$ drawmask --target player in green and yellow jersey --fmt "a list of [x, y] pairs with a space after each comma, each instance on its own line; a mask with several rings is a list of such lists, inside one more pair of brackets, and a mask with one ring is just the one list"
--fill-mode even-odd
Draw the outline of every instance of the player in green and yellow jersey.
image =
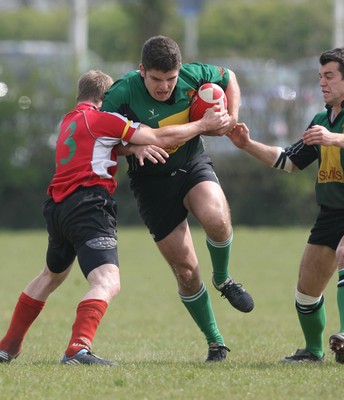
[[[138, 204], [140, 215], [148, 228], [157, 246], [171, 268], [177, 280], [178, 292], [181, 300], [200, 329], [204, 334], [209, 348], [207, 362], [220, 361], [226, 359], [227, 348], [217, 326], [208, 292], [201, 278], [199, 265], [187, 219], [188, 213], [192, 213], [205, 230], [207, 246], [209, 250], [212, 263], [214, 287], [236, 308], [243, 312], [252, 311], [254, 304], [252, 298], [241, 285], [235, 282], [229, 274], [228, 269], [233, 233], [229, 207], [222, 189], [214, 172], [212, 162], [205, 152], [202, 137], [198, 136], [193, 139], [173, 148], [165, 149], [170, 154], [165, 164], [154, 165], [146, 161], [144, 166], [140, 166], [136, 160], [134, 146], [129, 145], [123, 154], [128, 155], [130, 185]], [[177, 43], [168, 37], [157, 36], [150, 39], [143, 45], [141, 63], [138, 70], [130, 72], [114, 83], [105, 96], [102, 110], [119, 112], [134, 121], [138, 121], [154, 128], [170, 124], [181, 124], [189, 121], [189, 111], [192, 98], [200, 86], [206, 82], [217, 83], [225, 90], [231, 122], [230, 131], [238, 120], [240, 97], [240, 90], [234, 73], [226, 68], [197, 63], [182, 64], [180, 51]], [[156, 151], [153, 146], [146, 151]]]
[[236, 128], [229, 135], [235, 145], [269, 166], [289, 172], [293, 172], [304, 169], [314, 161], [318, 161], [318, 170], [315, 188], [317, 202], [320, 207], [320, 212], [310, 234], [300, 265], [299, 278], [295, 294], [296, 308], [305, 339], [305, 348], [297, 350], [295, 354], [284, 358], [283, 362], [301, 362], [306, 361], [315, 362], [322, 361], [324, 357], [323, 334], [326, 321], [323, 292], [338, 266], [338, 289], [337, 294], [340, 319], [340, 332], [331, 336], [329, 341], [331, 350], [335, 352], [337, 362], [344, 363], [344, 277], [343, 248], [339, 244], [344, 234], [344, 48], [337, 48], [324, 52], [320, 57], [320, 67], [319, 71], [320, 85], [326, 105], [326, 110], [315, 115], [311, 123], [298, 142], [284, 149], [274, 146], [270, 146], [251, 140], [246, 124], [237, 124]]

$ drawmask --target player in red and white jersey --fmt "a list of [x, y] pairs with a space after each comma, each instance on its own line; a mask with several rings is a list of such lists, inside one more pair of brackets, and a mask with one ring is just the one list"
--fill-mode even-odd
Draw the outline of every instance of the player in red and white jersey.
[[98, 185], [105, 188], [109, 193], [113, 193], [117, 185], [114, 175], [117, 170], [117, 156], [116, 145], [124, 140], [129, 141], [140, 124], [131, 122], [119, 114], [100, 113], [96, 106], [90, 103], [82, 102], [66, 115], [62, 122], [56, 148], [56, 171], [47, 193], [57, 202], [64, 200], [80, 186], [87, 187]]
[[91, 352], [92, 342], [99, 324], [105, 313], [110, 301], [120, 291], [120, 281], [117, 250], [117, 206], [111, 196], [117, 185], [114, 175], [117, 168], [117, 144], [131, 142], [138, 144], [151, 144], [150, 149], [137, 155], [140, 163], [146, 158], [154, 162], [164, 162], [164, 157], [168, 157], [168, 153], [156, 146], [167, 147], [177, 145], [199, 134], [223, 135], [228, 131], [229, 123], [228, 113], [211, 110], [199, 121], [187, 124], [154, 129], [136, 122], [132, 122], [118, 114], [99, 111], [105, 92], [113, 83], [112, 78], [100, 71], [92, 70], [82, 75], [78, 83], [77, 105], [62, 121], [56, 147], [56, 171], [48, 190], [49, 197], [44, 204], [43, 211], [49, 235], [46, 264], [42, 272], [30, 282], [21, 294], [14, 311], [11, 322], [6, 334], [0, 341], [0, 362], [10, 362], [19, 355], [26, 333], [43, 308], [49, 295], [67, 278], [76, 256], [83, 273], [89, 284], [89, 289], [78, 306], [70, 340], [61, 362], [63, 364], [94, 364], [111, 366], [117, 364], [109, 360], [102, 359]]

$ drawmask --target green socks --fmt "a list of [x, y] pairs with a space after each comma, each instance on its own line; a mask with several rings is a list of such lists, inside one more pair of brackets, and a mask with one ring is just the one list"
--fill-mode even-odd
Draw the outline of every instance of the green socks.
[[299, 319], [304, 335], [306, 342], [306, 349], [315, 355], [319, 357], [323, 357], [324, 353], [323, 342], [323, 332], [325, 327], [326, 321], [326, 315], [324, 303], [324, 297], [322, 296], [320, 300], [316, 303], [311, 305], [301, 305], [296, 302], [296, 307]]
[[[324, 302], [324, 298], [323, 295], [317, 303], [309, 305], [302, 305], [296, 302], [296, 307], [299, 319], [304, 335], [306, 342], [306, 349], [321, 358], [324, 354], [323, 341], [323, 333], [326, 323], [326, 314]], [[340, 332], [344, 332], [344, 269], [340, 269], [338, 272], [337, 295], [337, 304], [339, 313], [340, 327]]]
[[209, 295], [205, 286], [203, 282], [200, 289], [195, 295], [189, 296], [179, 295], [183, 303], [200, 329], [204, 334], [206, 338], [208, 345], [211, 343], [215, 343], [224, 344], [223, 338], [218, 329], [212, 307]]
[[209, 251], [212, 263], [213, 271], [213, 280], [216, 285], [220, 285], [225, 282], [229, 275], [228, 272], [228, 265], [230, 256], [233, 234], [232, 234], [230, 238], [223, 242], [213, 242], [208, 236], [206, 239], [207, 246]]
[[340, 322], [340, 332], [344, 332], [344, 269], [342, 269], [338, 271], [339, 276], [337, 286], [337, 302], [339, 314]]

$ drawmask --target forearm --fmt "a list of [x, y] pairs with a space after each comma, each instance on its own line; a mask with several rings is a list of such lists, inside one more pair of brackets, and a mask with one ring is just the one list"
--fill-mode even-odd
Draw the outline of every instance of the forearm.
[[290, 173], [295, 172], [299, 170], [297, 166], [293, 163], [287, 155], [285, 151], [280, 147], [274, 146], [270, 146], [257, 142], [253, 141], [249, 141], [246, 145], [242, 147], [242, 151], [243, 150], [258, 160], [270, 167], [278, 169]]
[[[134, 145], [154, 145], [163, 148], [169, 148], [181, 144], [199, 134], [200, 135], [203, 130], [198, 121], [183, 125], [173, 125], [154, 129], [147, 126], [141, 124], [140, 126], [132, 136], [131, 141]], [[130, 153], [131, 149], [128, 150]]]
[[271, 167], [276, 161], [280, 152], [280, 148], [276, 146], [269, 146], [259, 142], [251, 140], [249, 140], [241, 149], [263, 163]]
[[158, 132], [156, 132], [156, 141], [155, 145], [165, 148], [179, 145], [205, 132], [203, 124], [199, 121], [195, 121], [187, 124], [168, 126], [158, 129]]
[[260, 142], [251, 139], [249, 130], [245, 123], [238, 123], [231, 132], [227, 135], [232, 141], [234, 145], [268, 166], [288, 172], [293, 172], [298, 170], [298, 168], [291, 160], [288, 156], [286, 151], [281, 147], [266, 145]]
[[228, 132], [230, 120], [227, 111], [217, 111], [213, 108], [206, 111], [202, 118], [202, 119], [185, 124], [165, 126], [165, 127], [155, 129], [141, 124], [132, 135], [130, 142], [143, 145], [146, 144], [150, 144], [164, 148], [170, 148], [182, 144], [196, 136], [207, 132], [211, 132], [220, 136], [222, 136]]
[[333, 133], [329, 139], [330, 140], [324, 141], [323, 145], [329, 145], [336, 146], [342, 148], [344, 148], [344, 135], [342, 134], [337, 133]]
[[235, 73], [229, 69], [230, 77], [229, 83], [225, 92], [227, 99], [227, 107], [229, 115], [233, 117], [235, 120], [235, 124], [238, 120], [241, 97], [241, 94], [240, 89]]

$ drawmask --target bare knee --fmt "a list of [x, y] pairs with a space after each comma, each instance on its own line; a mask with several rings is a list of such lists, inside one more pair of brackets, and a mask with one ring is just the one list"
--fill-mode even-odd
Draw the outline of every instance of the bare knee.
[[98, 281], [98, 286], [99, 288], [110, 300], [117, 295], [120, 291], [120, 280], [118, 279], [114, 276], [110, 277], [111, 278], [104, 280], [103, 278], [99, 283]]
[[42, 272], [42, 278], [46, 281], [48, 285], [56, 288], [57, 287], [65, 280], [70, 271], [70, 269], [67, 270], [61, 273], [57, 273], [51, 272], [46, 266]]
[[120, 281], [119, 270], [117, 266], [110, 264], [106, 264], [97, 268], [90, 272], [87, 278], [90, 285], [89, 291], [86, 297], [91, 298], [103, 299], [108, 302], [115, 296], [120, 292]]
[[177, 280], [178, 284], [179, 291], [183, 294], [194, 294], [199, 290], [201, 282], [200, 278], [199, 267], [193, 267], [189, 265], [185, 265], [181, 266], [171, 265], [172, 270]]
[[61, 273], [54, 273], [49, 270], [46, 265], [42, 272], [35, 278], [34, 278], [24, 290], [26, 294], [38, 300], [45, 301], [48, 297], [55, 289], [61, 285], [61, 284], [66, 278], [69, 272], [70, 272], [71, 266], [65, 271]]
[[226, 240], [232, 236], [232, 228], [229, 208], [226, 202], [222, 207], [220, 206], [215, 210], [214, 210], [208, 215], [205, 213], [201, 222], [206, 232], [208, 237], [215, 241], [221, 242]]
[[211, 235], [208, 235], [214, 240], [219, 241], [223, 241], [228, 239], [232, 234], [232, 227], [229, 221], [222, 217], [221, 218], [217, 218], [219, 219], [213, 223], [211, 227]]

